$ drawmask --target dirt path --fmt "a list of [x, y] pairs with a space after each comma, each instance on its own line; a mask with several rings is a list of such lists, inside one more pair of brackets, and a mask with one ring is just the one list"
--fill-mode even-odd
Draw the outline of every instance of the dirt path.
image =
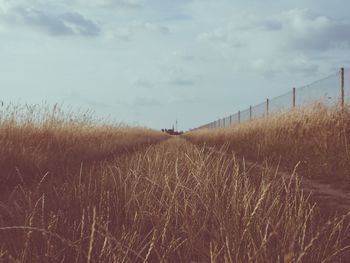
[[[345, 191], [333, 185], [316, 181], [302, 176], [297, 174], [301, 180], [301, 186], [306, 194], [310, 194], [311, 200], [315, 201], [322, 209], [326, 209], [330, 212], [335, 211], [339, 213], [346, 213], [350, 211], [350, 192]], [[279, 167], [278, 173], [286, 179], [290, 179], [292, 172], [286, 171]], [[252, 167], [254, 166], [262, 170], [264, 167], [260, 164], [248, 161], [245, 161], [248, 167]]]
[[[336, 186], [329, 184], [320, 182], [298, 175], [301, 179], [301, 186], [306, 194], [310, 194], [311, 200], [317, 203], [319, 207], [327, 212], [331, 212], [346, 213], [350, 211], [350, 192], [336, 187]], [[245, 160], [245, 164], [248, 169], [253, 167], [263, 170], [264, 166], [258, 163]], [[279, 168], [278, 171], [279, 174], [286, 179], [290, 178], [293, 173], [289, 171], [283, 170], [283, 168]], [[207, 147], [212, 151], [213, 151], [213, 147]]]
[[[350, 193], [338, 188], [333, 185], [325, 183], [317, 182], [316, 180], [312, 180], [301, 176], [301, 183], [302, 187], [306, 193], [310, 193], [313, 199], [321, 205], [329, 208], [333, 210], [342, 211], [346, 212], [350, 210]], [[281, 170], [281, 175], [289, 179], [290, 174]]]
[[[326, 212], [331, 212], [346, 213], [350, 211], [350, 192], [340, 188], [338, 188], [334, 185], [321, 182], [304, 177], [301, 175], [297, 174], [301, 180], [301, 186], [306, 194], [310, 194], [311, 200], [315, 202]], [[257, 168], [259, 170], [263, 170], [266, 168], [261, 164], [245, 160], [245, 164], [247, 169], [253, 168]], [[280, 167], [278, 170], [278, 174], [286, 179], [290, 179], [292, 175], [292, 171], [288, 171]], [[176, 138], [172, 138], [171, 141], [182, 141], [182, 143], [186, 143], [193, 144], [187, 140], [180, 139]], [[207, 147], [209, 151], [213, 151], [222, 154], [211, 147]]]

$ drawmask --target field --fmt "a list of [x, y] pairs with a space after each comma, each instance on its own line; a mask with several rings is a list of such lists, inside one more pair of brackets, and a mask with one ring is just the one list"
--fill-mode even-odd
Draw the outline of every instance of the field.
[[[333, 169], [337, 181], [346, 182], [348, 178], [346, 158], [348, 129], [350, 122], [350, 113], [330, 111], [320, 107], [304, 112], [295, 112], [287, 116], [276, 116], [266, 120], [260, 120], [223, 130], [190, 132], [181, 137], [171, 137], [159, 132], [146, 129], [103, 125], [84, 114], [66, 114], [57, 108], [5, 108], [0, 116], [0, 165], [1, 169], [0, 218], [0, 262], [240, 262], [348, 262], [350, 254], [349, 225], [349, 215], [342, 212], [328, 214], [303, 191], [300, 176], [327, 178], [327, 173]], [[276, 172], [276, 159], [287, 166], [294, 167], [297, 162], [307, 160], [306, 164], [297, 169], [287, 178]], [[248, 166], [242, 157], [265, 164], [258, 168]], [[328, 169], [319, 169], [326, 161]], [[310, 142], [312, 132], [316, 138]]]
[[298, 169], [303, 175], [313, 179], [330, 182], [349, 189], [350, 183], [350, 107], [348, 106], [342, 111], [335, 108], [328, 108], [320, 104], [315, 104], [308, 107], [283, 114], [275, 114], [268, 118], [259, 119], [229, 128], [225, 129], [204, 130], [188, 133], [185, 137], [195, 144], [219, 147], [225, 145], [230, 150], [252, 161], [263, 161], [267, 159], [273, 163], [278, 163], [289, 169], [293, 169], [298, 163]]

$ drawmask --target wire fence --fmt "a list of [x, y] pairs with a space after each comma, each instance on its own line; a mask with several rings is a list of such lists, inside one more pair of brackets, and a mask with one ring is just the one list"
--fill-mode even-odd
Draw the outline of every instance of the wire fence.
[[298, 88], [294, 88], [290, 91], [272, 99], [267, 99], [266, 101], [244, 110], [201, 126], [193, 130], [208, 128], [206, 129], [219, 128], [223, 128], [260, 118], [263, 118], [275, 113], [281, 113], [286, 112], [295, 108], [302, 107], [315, 102], [319, 102], [327, 106], [334, 106], [339, 105], [339, 107], [343, 107], [345, 103], [350, 103], [350, 86], [347, 84], [350, 83], [350, 69], [341, 68], [339, 71], [327, 77], [314, 82], [310, 84]]

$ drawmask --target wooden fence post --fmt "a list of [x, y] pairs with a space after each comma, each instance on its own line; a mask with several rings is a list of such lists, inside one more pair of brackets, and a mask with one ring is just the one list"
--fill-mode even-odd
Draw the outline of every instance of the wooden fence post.
[[267, 97], [266, 102], [266, 117], [270, 116], [269, 115], [269, 100]]
[[238, 121], [239, 125], [241, 121], [241, 116], [239, 115], [241, 115], [239, 110], [238, 113]]
[[294, 86], [293, 91], [293, 110], [296, 106], [296, 89]]
[[342, 111], [344, 109], [345, 99], [345, 94], [344, 89], [345, 85], [344, 76], [344, 68], [341, 68], [341, 107]]
[[252, 106], [250, 104], [250, 122], [252, 119]]

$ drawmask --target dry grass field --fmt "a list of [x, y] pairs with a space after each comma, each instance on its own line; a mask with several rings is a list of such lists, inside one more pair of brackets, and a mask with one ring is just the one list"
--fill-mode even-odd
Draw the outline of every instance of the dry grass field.
[[228, 149], [252, 161], [262, 161], [267, 159], [271, 162], [280, 164], [292, 170], [299, 161], [298, 171], [311, 178], [318, 179], [336, 184], [350, 189], [350, 107], [348, 106], [342, 111], [335, 108], [327, 108], [319, 104], [316, 104], [303, 109], [296, 110], [283, 114], [275, 114], [268, 118], [259, 119], [248, 122], [225, 129], [205, 130], [200, 130], [185, 134], [185, 138], [196, 144], [219, 147], [223, 145], [227, 145]]
[[[230, 153], [228, 146], [219, 147], [229, 137], [221, 138], [225, 132], [217, 130], [212, 138], [208, 132], [190, 133], [184, 137], [199, 144], [207, 141], [214, 145], [217, 139], [217, 148], [212, 150], [192, 143], [182, 138], [170, 138], [164, 134], [149, 130], [118, 127], [102, 126], [78, 116], [68, 116], [61, 113], [56, 117], [55, 109], [49, 109], [39, 118], [29, 118], [27, 114], [22, 117], [17, 114], [2, 114], [0, 124], [0, 176], [2, 191], [0, 197], [0, 262], [238, 262], [294, 262], [317, 263], [349, 262], [348, 215], [341, 215], [324, 218], [302, 190], [298, 177], [294, 174], [287, 180], [277, 174], [273, 167], [266, 164], [262, 170], [248, 169]], [[250, 138], [248, 126], [242, 126], [241, 140]], [[251, 122], [252, 133], [257, 132]], [[260, 157], [265, 148], [260, 147]], [[271, 132], [277, 133], [271, 125]], [[243, 151], [243, 142], [239, 145]]]
[[167, 138], [165, 134], [142, 128], [130, 128], [121, 126], [99, 125], [89, 112], [74, 113], [70, 112], [64, 112], [57, 106], [51, 108], [45, 105], [28, 106], [10, 105], [0, 109], [0, 164], [2, 176], [0, 178], [0, 195], [10, 189], [22, 182], [30, 184], [40, 181], [45, 176], [56, 180], [63, 179], [65, 175], [72, 173], [78, 173], [82, 165], [84, 167], [111, 158], [118, 153], [123, 153], [135, 150]]

